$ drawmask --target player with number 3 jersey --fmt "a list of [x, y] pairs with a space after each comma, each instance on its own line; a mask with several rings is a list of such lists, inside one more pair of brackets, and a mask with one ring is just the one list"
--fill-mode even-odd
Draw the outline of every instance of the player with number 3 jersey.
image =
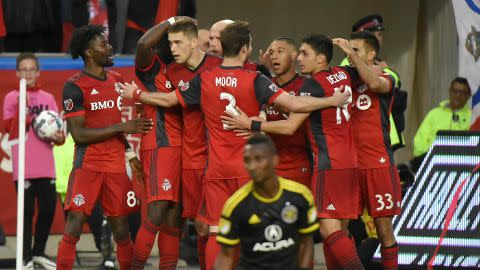
[[[249, 177], [242, 163], [243, 148], [245, 144], [245, 140], [229, 130], [228, 123], [223, 123], [219, 120], [226, 110], [234, 114], [245, 113], [238, 111], [239, 107], [245, 108], [248, 115], [256, 116], [259, 112], [260, 106], [266, 103], [275, 103], [289, 110], [304, 112], [331, 106], [342, 106], [348, 98], [348, 94], [338, 93], [332, 97], [323, 99], [307, 97], [291, 96], [279, 88], [266, 77], [256, 72], [245, 70], [242, 65], [248, 58], [251, 52], [250, 35], [248, 23], [239, 21], [228, 25], [221, 35], [224, 54], [224, 58], [221, 66], [201, 73], [183, 87], [176, 89], [174, 94], [168, 93], [146, 93], [129, 84], [123, 86], [123, 96], [130, 97], [137, 94], [142, 102], [167, 107], [173, 106], [179, 103], [184, 107], [196, 105], [200, 105], [204, 114], [209, 137], [208, 167], [206, 172], [205, 193], [207, 199], [203, 215], [200, 211], [200, 218], [211, 226], [207, 247], [207, 269], [211, 268], [220, 249], [215, 238], [222, 207], [225, 201], [242, 185], [248, 181]], [[253, 121], [252, 125], [258, 130], [261, 125], [261, 121]]]

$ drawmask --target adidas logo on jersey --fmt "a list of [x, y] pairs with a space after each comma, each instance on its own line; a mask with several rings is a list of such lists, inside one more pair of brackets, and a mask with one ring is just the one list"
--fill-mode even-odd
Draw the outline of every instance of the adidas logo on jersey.
[[333, 204], [329, 204], [326, 209], [328, 210], [335, 211], [336, 209]]
[[172, 188], [172, 186], [170, 182], [166, 177], [163, 181], [162, 188], [165, 191], [167, 191]]
[[381, 157], [379, 160], [380, 163], [383, 164], [387, 161], [386, 160], [384, 157]]
[[92, 89], [91, 94], [91, 95], [95, 95], [100, 93], [96, 90], [96, 89]]

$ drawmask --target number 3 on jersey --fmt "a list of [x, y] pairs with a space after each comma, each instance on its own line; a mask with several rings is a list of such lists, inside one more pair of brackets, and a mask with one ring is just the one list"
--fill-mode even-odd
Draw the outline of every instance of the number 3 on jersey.
[[336, 113], [336, 124], [339, 125], [342, 123], [342, 119], [341, 115], [343, 114], [345, 118], [345, 121], [349, 122], [350, 114], [348, 111], [347, 107], [351, 102], [352, 104], [352, 90], [350, 86], [348, 85], [342, 85], [339, 87], [335, 87], [334, 89], [335, 93], [340, 92], [345, 88], [344, 92], [345, 91], [347, 92], [351, 95], [350, 96], [348, 100], [348, 104], [346, 106], [345, 104], [342, 108], [337, 108]]
[[[220, 99], [223, 100], [227, 100], [229, 103], [226, 105], [225, 110], [235, 115], [239, 115], [238, 111], [235, 109], [236, 103], [235, 97], [231, 94], [229, 93], [224, 92], [220, 93]], [[228, 126], [225, 124], [223, 124], [223, 128], [228, 130]]]

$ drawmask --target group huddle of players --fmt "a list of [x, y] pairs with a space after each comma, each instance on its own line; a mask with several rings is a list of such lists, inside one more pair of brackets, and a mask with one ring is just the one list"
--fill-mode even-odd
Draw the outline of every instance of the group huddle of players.
[[[70, 178], [65, 209], [70, 210], [64, 235], [59, 246], [57, 262], [58, 269], [72, 269], [75, 247], [84, 218], [90, 214], [96, 200], [100, 200], [109, 219], [117, 246], [117, 254], [121, 269], [143, 269], [157, 236], [161, 269], [175, 269], [179, 253], [179, 241], [184, 218], [194, 220], [198, 235], [198, 252], [202, 269], [226, 269], [232, 266], [216, 258], [225, 255], [225, 247], [241, 246], [239, 269], [312, 269], [312, 246], [303, 249], [299, 236], [309, 236], [319, 228], [328, 269], [364, 269], [346, 229], [349, 220], [357, 218], [366, 208], [374, 219], [381, 244], [383, 269], [397, 269], [398, 248], [392, 229], [391, 217], [400, 213], [401, 193], [398, 174], [394, 165], [389, 135], [389, 118], [395, 79], [373, 64], [380, 45], [375, 36], [366, 31], [352, 33], [350, 40], [329, 38], [320, 34], [307, 35], [298, 46], [289, 37], [280, 37], [271, 42], [262, 65], [249, 61], [252, 49], [248, 22], [224, 20], [216, 23], [210, 29], [210, 49], [205, 53], [199, 46], [197, 23], [194, 19], [174, 17], [153, 27], [139, 39], [135, 58], [136, 74], [142, 84], [124, 82], [119, 74], [103, 69], [113, 64], [112, 50], [101, 26], [90, 25], [79, 29], [73, 35], [71, 48], [72, 58], [82, 57], [86, 67], [65, 84], [63, 102], [68, 127], [76, 143], [74, 167]], [[271, 199], [261, 195], [248, 183], [251, 178], [262, 182], [263, 173], [244, 168], [244, 150], [247, 139], [258, 131], [272, 136], [279, 159], [275, 174], [281, 177], [280, 190]], [[146, 212], [133, 246], [124, 217], [138, 206], [131, 184], [126, 177], [123, 159], [124, 151], [136, 178], [144, 181]], [[120, 123], [120, 112], [122, 97], [136, 100], [139, 118]], [[124, 137], [124, 133], [142, 133], [140, 159], [135, 156]], [[351, 66], [330, 67], [334, 45], [340, 47], [347, 56]]]

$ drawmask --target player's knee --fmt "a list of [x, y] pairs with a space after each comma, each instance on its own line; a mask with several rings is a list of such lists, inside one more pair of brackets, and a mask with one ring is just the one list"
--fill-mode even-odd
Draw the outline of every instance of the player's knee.
[[167, 201], [156, 201], [148, 204], [147, 209], [147, 216], [150, 222], [156, 226], [160, 226], [165, 220], [166, 213], [169, 207], [169, 205]]
[[209, 230], [209, 225], [204, 223], [197, 220], [194, 220], [194, 227], [195, 227], [197, 232], [199, 236], [203, 237], [208, 236]]
[[83, 223], [86, 221], [87, 217], [86, 215], [82, 213], [75, 212], [69, 211], [67, 219], [67, 223], [65, 227], [65, 233], [73, 237], [79, 238], [81, 234], [82, 226], [83, 228]]
[[326, 239], [328, 236], [337, 231], [342, 230], [342, 225], [340, 221], [339, 220], [325, 219], [320, 219], [319, 223], [320, 227], [320, 233], [323, 239]]

